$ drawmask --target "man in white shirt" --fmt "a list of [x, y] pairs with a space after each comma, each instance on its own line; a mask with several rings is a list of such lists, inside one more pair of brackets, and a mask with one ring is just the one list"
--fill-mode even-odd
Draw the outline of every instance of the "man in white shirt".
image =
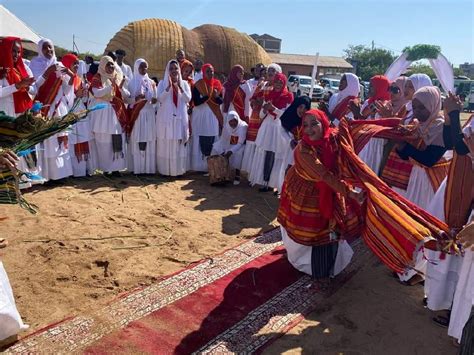
[[203, 78], [202, 68], [203, 64], [202, 60], [198, 59], [196, 59], [194, 63], [194, 71], [195, 69], [194, 75], [194, 79], [193, 77], [194, 82], [196, 82], [201, 79]]
[[257, 86], [260, 81], [261, 73], [262, 69], [265, 69], [265, 65], [261, 63], [258, 63], [253, 69], [253, 73], [254, 77], [253, 78], [248, 80], [248, 82], [251, 88], [251, 92], [253, 96], [253, 92], [254, 93]]
[[124, 63], [123, 61], [126, 55], [126, 54], [125, 50], [121, 49], [117, 49], [115, 52], [116, 60], [116, 62], [122, 70], [122, 71], [128, 82], [132, 81], [133, 76], [133, 72], [130, 66]]

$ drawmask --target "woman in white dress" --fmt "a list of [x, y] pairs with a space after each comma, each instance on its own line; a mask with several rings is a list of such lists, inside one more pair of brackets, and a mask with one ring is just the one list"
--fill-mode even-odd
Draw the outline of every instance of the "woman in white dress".
[[191, 90], [187, 82], [182, 79], [178, 62], [172, 59], [167, 65], [164, 77], [158, 86], [158, 98], [160, 105], [157, 114], [157, 162], [158, 172], [163, 175], [172, 176], [178, 176], [182, 175], [186, 172], [187, 160], [187, 144], [189, 137], [189, 127], [188, 104], [191, 99]]
[[229, 111], [226, 115], [225, 122], [220, 139], [213, 144], [213, 155], [221, 154], [229, 159], [230, 168], [235, 170], [234, 186], [240, 184], [240, 170], [241, 168], [245, 141], [247, 132], [248, 124], [241, 119], [236, 111]]
[[195, 171], [208, 172], [207, 158], [211, 155], [213, 143], [218, 139], [220, 130], [223, 125], [223, 117], [221, 109], [223, 88], [221, 82], [214, 78], [214, 67], [210, 64], [206, 64], [202, 66], [203, 78], [196, 82], [192, 91], [192, 98], [194, 106], [191, 121], [192, 135], [189, 150], [189, 161], [188, 159], [189, 170]]
[[[378, 112], [378, 105], [386, 105], [390, 99], [390, 82], [384, 75], [376, 75], [370, 79], [369, 99], [365, 101], [361, 108], [361, 112], [363, 117], [368, 120], [381, 118], [381, 116]], [[372, 138], [360, 152], [359, 157], [377, 174], [379, 174], [380, 166], [382, 159], [386, 140], [379, 138]]]
[[249, 176], [249, 180], [252, 185], [258, 184], [264, 186], [258, 191], [266, 192], [279, 187], [280, 177], [280, 170], [288, 150], [290, 147], [282, 143], [283, 137], [283, 129], [281, 125], [280, 117], [293, 101], [293, 95], [288, 90], [286, 86], [287, 79], [284, 74], [277, 73], [274, 78], [271, 90], [264, 92], [264, 103], [260, 112], [260, 116], [263, 121], [259, 129], [255, 143], [256, 148], [251, 170]]
[[147, 73], [148, 64], [144, 59], [140, 58], [134, 62], [133, 78], [129, 84], [129, 89], [132, 101], [130, 123], [132, 126], [128, 146], [129, 152], [128, 156], [129, 160], [128, 165], [129, 170], [134, 172], [134, 174], [152, 174], [156, 173], [156, 142], [157, 134], [155, 108], [157, 101], [157, 87], [153, 80], [150, 79]]
[[92, 129], [97, 149], [98, 162], [97, 163], [99, 169], [106, 173], [116, 175], [120, 175], [120, 171], [127, 168], [126, 159], [125, 132], [128, 122], [127, 114], [123, 97], [130, 97], [129, 92], [124, 87], [125, 79], [122, 73], [116, 69], [116, 65], [111, 57], [105, 56], [101, 58], [98, 71], [94, 76], [91, 83], [91, 89], [93, 96], [91, 100], [91, 105], [98, 103], [102, 103], [107, 104], [105, 108], [91, 113], [91, 119]]
[[[71, 127], [69, 131], [69, 143], [70, 147], [73, 172], [73, 177], [82, 177], [88, 175], [92, 175], [95, 171], [97, 167], [97, 155], [92, 133], [90, 122], [90, 117], [87, 116]], [[64, 97], [69, 110], [74, 109], [76, 111], [84, 110], [88, 101], [88, 87], [83, 83], [82, 78], [78, 73], [79, 63], [79, 59], [73, 54], [67, 54], [62, 57], [61, 61], [63, 65], [74, 73], [73, 85], [73, 89]]]
[[[74, 72], [57, 62], [52, 41], [45, 39], [41, 39], [38, 44], [38, 55], [31, 60], [30, 68], [35, 77], [38, 90], [35, 99], [43, 104], [42, 113], [48, 117], [67, 115], [68, 109], [66, 97], [73, 91]], [[69, 149], [68, 132], [64, 131], [49, 138], [39, 145], [39, 149], [37, 149], [39, 173], [47, 180], [59, 180], [72, 175], [73, 173], [71, 157]]]

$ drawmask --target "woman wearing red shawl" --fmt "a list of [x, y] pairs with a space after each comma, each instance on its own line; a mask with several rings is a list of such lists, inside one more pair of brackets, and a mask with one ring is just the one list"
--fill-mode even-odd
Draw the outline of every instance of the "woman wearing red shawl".
[[277, 73], [274, 78], [272, 90], [264, 93], [264, 103], [260, 112], [260, 117], [263, 121], [256, 138], [256, 149], [249, 178], [252, 185], [258, 184], [263, 186], [260, 191], [265, 192], [270, 190], [270, 188], [277, 188], [279, 185], [280, 170], [287, 152], [288, 147], [284, 144], [283, 133], [280, 117], [288, 106], [293, 102], [293, 94], [289, 92], [286, 86], [287, 80], [285, 74]]
[[[65, 99], [73, 90], [74, 73], [69, 69], [64, 67], [61, 63], [57, 62], [52, 41], [48, 39], [41, 39], [38, 44], [38, 56], [34, 57], [30, 63], [30, 67], [36, 79], [36, 84], [38, 91], [35, 99], [43, 104], [42, 112], [46, 117], [61, 116], [67, 114], [69, 110]], [[64, 131], [49, 138], [39, 145], [39, 153], [38, 166], [40, 174], [47, 180], [58, 180], [71, 176], [73, 172], [70, 151], [69, 152], [68, 132]]]
[[15, 37], [8, 37], [0, 39], [0, 110], [13, 117], [17, 116], [32, 107], [33, 101], [30, 95], [35, 95], [35, 89], [32, 85], [34, 81], [33, 74], [23, 61], [23, 51], [20, 39]]
[[250, 98], [252, 89], [246, 80], [244, 80], [244, 68], [240, 65], [236, 65], [232, 68], [227, 80], [224, 84], [224, 96], [223, 109], [224, 115], [230, 111], [234, 111], [238, 113], [241, 120], [247, 123], [249, 122], [250, 108]]
[[203, 78], [196, 82], [192, 91], [192, 96], [194, 107], [191, 122], [191, 130], [192, 134], [191, 139], [189, 159], [189, 170], [206, 172], [208, 171], [207, 158], [211, 153], [213, 143], [218, 137], [223, 124], [223, 116], [220, 106], [223, 102], [222, 97], [222, 93], [223, 89], [220, 81], [214, 78], [214, 67], [210, 64], [206, 64], [202, 66]]
[[102, 103], [106, 103], [106, 108], [92, 112], [91, 115], [91, 124], [97, 150], [98, 159], [97, 164], [99, 169], [105, 172], [120, 175], [118, 172], [125, 169], [127, 166], [125, 156], [126, 156], [125, 135], [130, 133], [129, 121], [124, 102], [124, 97], [129, 97], [130, 93], [123, 87], [125, 79], [121, 71], [117, 70], [117, 66], [111, 57], [103, 56], [100, 61], [98, 72], [93, 78], [91, 85], [91, 91], [93, 95], [91, 99], [91, 104]]
[[[366, 119], [372, 119], [381, 118], [381, 115], [377, 111], [377, 106], [386, 105], [390, 99], [390, 82], [384, 75], [377, 75], [371, 78], [370, 83], [369, 98], [364, 103], [361, 108], [362, 116]], [[376, 138], [372, 138], [365, 146], [359, 154], [359, 157], [378, 175], [379, 173], [384, 151], [384, 147], [386, 143], [386, 139]]]
[[[90, 122], [90, 118], [86, 117], [71, 127], [69, 133], [69, 144], [71, 148], [71, 156], [72, 160], [73, 176], [78, 177], [82, 177], [88, 174], [93, 174], [97, 167], [96, 162], [97, 159], [93, 139]], [[77, 74], [79, 66], [79, 58], [70, 53], [63, 56], [61, 62], [65, 68], [69, 69], [74, 73], [73, 82], [73, 89], [64, 97], [66, 101], [69, 110], [73, 108], [76, 99], [80, 99], [79, 103], [74, 109], [78, 111], [84, 109], [88, 99], [88, 92], [87, 88], [83, 83], [80, 75]]]
[[320, 110], [314, 109], [307, 111], [303, 119], [303, 138], [295, 149], [295, 163], [289, 170], [286, 176], [282, 191], [278, 213], [278, 220], [281, 225], [282, 236], [287, 252], [290, 263], [299, 270], [312, 276], [317, 279], [324, 279], [337, 274], [348, 264], [352, 256], [352, 250], [346, 241], [340, 240], [337, 235], [343, 230], [344, 224], [341, 218], [344, 214], [336, 212], [340, 206], [344, 206], [344, 199], [349, 198], [359, 200], [360, 196], [349, 184], [338, 178], [337, 155], [337, 147], [333, 131], [330, 127], [328, 117]]

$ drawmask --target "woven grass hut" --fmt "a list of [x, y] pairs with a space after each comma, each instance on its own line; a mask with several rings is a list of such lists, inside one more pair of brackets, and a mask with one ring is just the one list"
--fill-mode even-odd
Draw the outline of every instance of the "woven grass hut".
[[124, 62], [132, 66], [136, 58], [143, 58], [148, 61], [150, 74], [162, 77], [167, 63], [170, 59], [175, 58], [176, 51], [181, 48], [185, 50], [187, 59], [194, 60], [199, 58], [214, 65], [216, 72], [221, 73], [228, 73], [233, 65], [240, 64], [249, 72], [251, 67], [260, 62], [267, 64], [271, 64], [271, 58], [251, 37], [234, 29], [217, 25], [203, 25], [189, 30], [173, 21], [162, 19], [146, 19], [130, 23], [117, 32], [107, 45], [105, 52], [114, 51], [120, 48], [128, 52]]

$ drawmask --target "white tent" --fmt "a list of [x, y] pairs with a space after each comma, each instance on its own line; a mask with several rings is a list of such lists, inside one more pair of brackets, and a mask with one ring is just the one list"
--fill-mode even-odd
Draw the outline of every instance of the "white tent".
[[0, 5], [0, 38], [5, 37], [12, 36], [21, 38], [23, 43], [24, 48], [32, 51], [37, 52], [37, 48], [36, 45], [41, 38], [33, 31], [22, 21], [18, 18], [2, 5]]

